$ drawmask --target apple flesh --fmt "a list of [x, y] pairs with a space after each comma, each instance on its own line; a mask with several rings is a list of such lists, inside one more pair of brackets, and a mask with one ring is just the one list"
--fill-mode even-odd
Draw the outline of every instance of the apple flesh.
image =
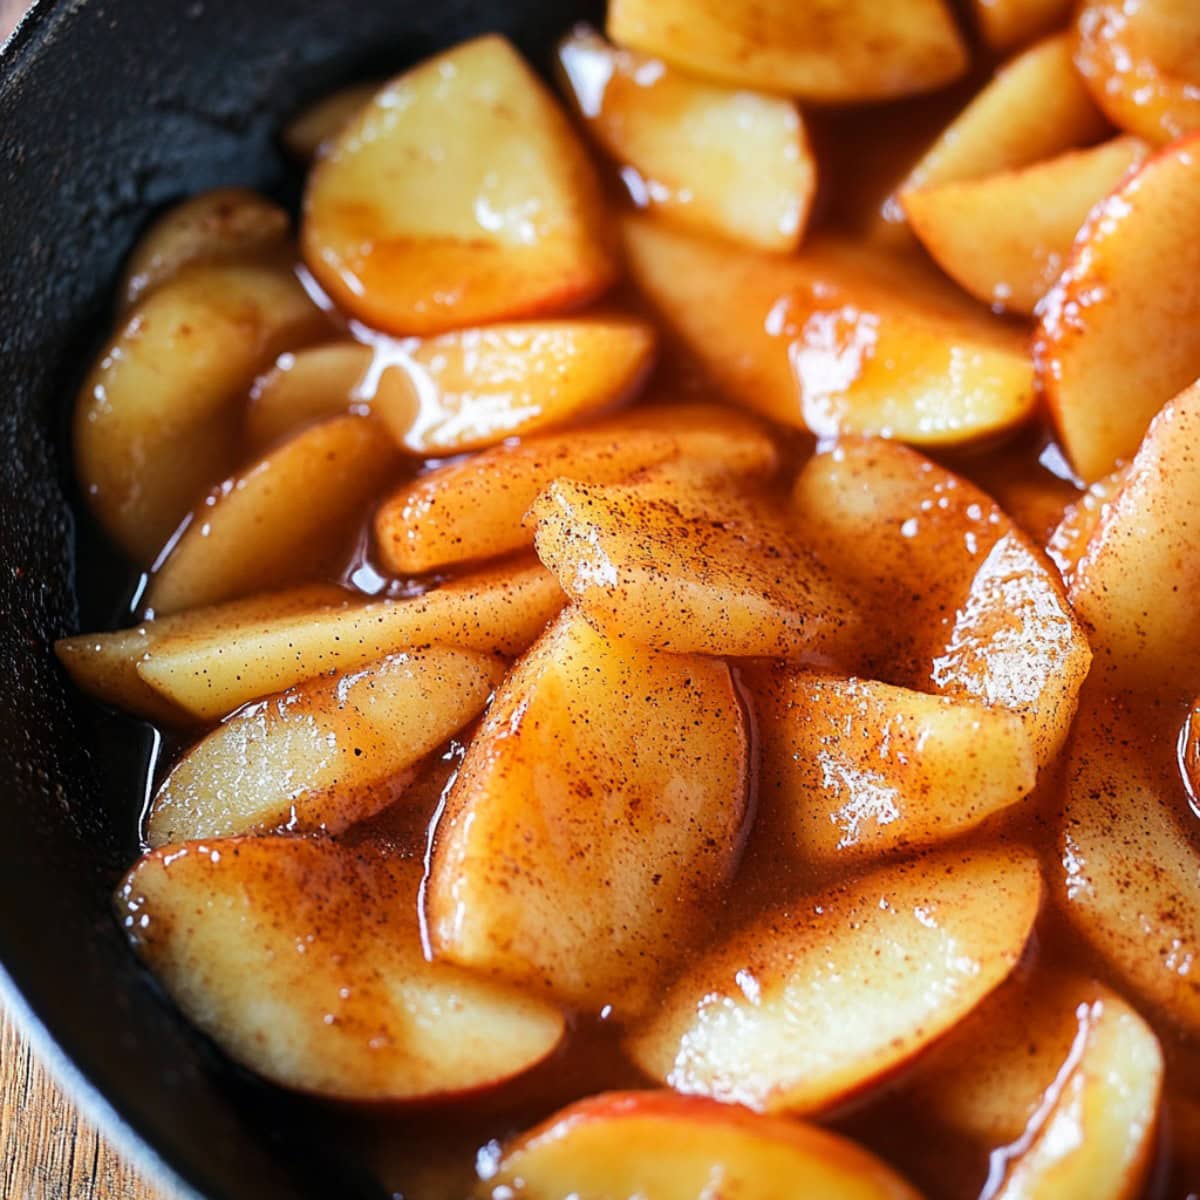
[[1009, 50], [1067, 24], [1073, 8], [1073, 0], [971, 0], [972, 15], [986, 44], [994, 50]]
[[304, 162], [310, 162], [326, 153], [349, 122], [365, 108], [382, 85], [377, 81], [343, 87], [326, 95], [304, 108], [287, 123], [281, 136], [284, 147], [293, 157]]
[[306, 838], [263, 837], [165, 847], [140, 859], [116, 893], [117, 914], [132, 944], [183, 1014], [241, 1065], [278, 1085], [338, 1100], [382, 1102], [429, 1100], [492, 1088], [535, 1065], [553, 1051], [565, 1033], [563, 1015], [543, 1001], [424, 957], [416, 915], [422, 864]]
[[1065, 509], [1047, 544], [1047, 553], [1059, 569], [1069, 593], [1078, 566], [1109, 505], [1122, 487], [1128, 473], [1128, 466], [1124, 466], [1091, 484], [1076, 501]]

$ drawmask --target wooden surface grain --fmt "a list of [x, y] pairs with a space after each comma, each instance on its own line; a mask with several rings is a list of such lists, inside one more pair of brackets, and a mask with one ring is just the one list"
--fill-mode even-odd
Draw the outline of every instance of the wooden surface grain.
[[6, 1015], [0, 1009], [0, 1196], [5, 1200], [173, 1200], [165, 1193], [149, 1185], [82, 1119], [76, 1109], [41, 1066]]

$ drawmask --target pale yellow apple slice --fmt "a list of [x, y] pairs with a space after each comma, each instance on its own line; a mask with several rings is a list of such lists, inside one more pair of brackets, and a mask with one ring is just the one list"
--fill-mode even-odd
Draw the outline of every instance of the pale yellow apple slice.
[[1115, 0], [1088, 0], [1081, 5], [1077, 20], [1078, 40], [1074, 59], [1097, 104], [1115, 125], [1161, 145], [1200, 131], [1200, 8], [1191, 0], [1138, 0], [1137, 4]]
[[624, 223], [625, 241], [632, 277], [674, 333], [680, 337], [731, 399], [785, 424], [807, 428], [824, 437], [844, 433], [880, 433], [922, 445], [965, 442], [1012, 426], [1027, 418], [1034, 404], [1034, 373], [1023, 334], [986, 313], [949, 283], [915, 262], [899, 262], [835, 238], [810, 239], [798, 257], [767, 256], [706, 242], [635, 216]]
[[971, 0], [972, 14], [986, 44], [993, 49], [1006, 50], [1014, 48], [1067, 24], [1073, 8], [1074, 0]]
[[752, 695], [762, 757], [759, 780], [759, 825], [767, 823], [802, 862], [837, 862], [932, 845], [970, 829], [1030, 794], [1036, 781], [1038, 764], [1032, 740], [1018, 715], [973, 701], [934, 696], [873, 681], [819, 675], [779, 666], [754, 668], [744, 673]]
[[378, 81], [351, 85], [335, 90], [305, 107], [284, 126], [281, 139], [286, 150], [296, 158], [308, 162], [324, 154], [351, 120], [363, 110], [384, 84]]
[[1098, 683], [1086, 691], [1071, 743], [1059, 837], [1061, 865], [1056, 894], [1076, 930], [1135, 993], [1191, 1035], [1200, 1034], [1200, 891], [1200, 839], [1177, 757], [1177, 733], [1186, 713], [1154, 693], [1109, 697]]
[[304, 257], [315, 277], [345, 311], [390, 333], [422, 335], [501, 319], [537, 315], [581, 305], [608, 287], [616, 273], [598, 181], [567, 119], [545, 88], [504, 37], [492, 35], [469, 41], [419, 65], [386, 84], [342, 130], [312, 170], [305, 198], [301, 235]]
[[317, 339], [327, 324], [292, 274], [262, 266], [193, 266], [146, 296], [100, 353], [78, 396], [73, 423], [74, 459], [81, 490], [107, 532], [139, 563], [148, 566], [194, 503], [233, 466], [237, 454], [238, 404], [257, 372], [283, 350]]
[[392, 656], [342, 675], [322, 676], [238, 711], [184, 755], [157, 792], [143, 832], [150, 847], [202, 838], [218, 838], [276, 831], [337, 833], [389, 806], [413, 779], [417, 764], [478, 714], [504, 674], [504, 660], [474, 651], [431, 646]]
[[626, 1046], [634, 1061], [653, 1078], [683, 1092], [704, 1095], [762, 1111], [805, 1113], [823, 1109], [889, 1075], [950, 1029], [1000, 984], [1019, 960], [1041, 903], [1041, 882], [1035, 858], [1024, 851], [995, 850], [946, 851], [884, 869], [768, 911], [690, 966], [668, 993], [659, 1010], [629, 1036]]
[[220, 484], [196, 510], [154, 575], [146, 594], [146, 605], [163, 616], [310, 579], [348, 547], [356, 524], [363, 519], [366, 504], [391, 478], [400, 460], [386, 430], [371, 418], [347, 414], [314, 425], [295, 435], [239, 474]]
[[770, 656], [824, 660], [853, 639], [857, 619], [845, 594], [804, 544], [793, 537], [779, 514], [727, 476], [711, 477], [701, 468], [614, 485], [586, 485], [558, 479], [533, 504], [529, 520], [536, 522], [535, 544], [539, 557], [555, 574], [567, 595], [612, 637], [629, 638], [663, 650], [723, 655]]
[[1078, 695], [1092, 660], [1087, 640], [1066, 599], [1054, 568], [989, 498], [972, 485], [907, 448], [889, 441], [848, 439], [809, 460], [796, 479], [793, 504], [806, 541], [836, 575], [847, 582], [865, 614], [861, 626], [866, 659], [861, 668], [897, 684], [1008, 708], [1021, 717], [1034, 743], [1039, 765], [1050, 763], [1066, 737]]
[[162, 638], [137, 663], [138, 676], [167, 699], [199, 719], [217, 719], [248, 702], [279, 692], [326, 672], [346, 671], [392, 654], [434, 642], [511, 657], [529, 646], [565, 601], [555, 578], [540, 565], [506, 564], [459, 579], [412, 598], [350, 603], [298, 614], [207, 624], [199, 622]]
[[1146, 158], [1148, 147], [1141, 140], [1123, 136], [1090, 149], [1069, 152], [1025, 168], [907, 191], [902, 202], [912, 230], [940, 266], [971, 294], [995, 308], [1031, 315], [1040, 299], [1057, 280], [1069, 256], [1077, 234], [1094, 205], [1113, 191], [1127, 173]]
[[408, 1101], [458, 1095], [495, 1087], [544, 1059], [562, 1039], [562, 1015], [544, 1002], [422, 955], [416, 897], [422, 874], [421, 862], [344, 849], [328, 841], [266, 836], [166, 847], [139, 860], [123, 882], [116, 896], [118, 916], [136, 950], [184, 1014], [239, 1064], [282, 1086], [346, 1101]]
[[774, 473], [779, 455], [771, 438], [757, 421], [736, 411], [711, 405], [639, 406], [623, 414], [580, 429], [536, 436], [481, 452], [461, 462], [446, 465], [402, 486], [376, 511], [375, 536], [384, 566], [401, 574], [424, 573], [446, 565], [503, 554], [533, 544], [533, 529], [521, 521], [539, 493], [560, 477], [583, 483], [616, 483], [642, 469], [683, 456], [710, 459], [734, 472], [762, 479]]
[[869, 0], [612, 0], [608, 7], [607, 32], [615, 43], [659, 56], [690, 73], [735, 86], [789, 94], [819, 102], [853, 102], [884, 99], [933, 90], [961, 76], [969, 63], [968, 51], [943, 0], [905, 0], [883, 8]]
[[1035, 347], [1040, 379], [1064, 448], [1079, 475], [1090, 482], [1111, 471], [1122, 460], [1132, 457], [1152, 417], [1165, 402], [1200, 375], [1200, 242], [1190, 232], [1200, 226], [1200, 141], [1199, 137], [1170, 147], [1149, 160], [1093, 212], [1078, 237], [1069, 265], [1044, 302]]
[[653, 326], [634, 318], [588, 318], [531, 322], [452, 332], [420, 343], [379, 343], [373, 372], [358, 388], [404, 451], [423, 457], [447, 456], [496, 444], [509, 437], [522, 436], [598, 413], [628, 399], [644, 380], [653, 360], [654, 338]]
[[1091, 484], [1075, 503], [1065, 509], [1047, 544], [1047, 553], [1059, 569], [1065, 584], [1070, 589], [1079, 563], [1108, 506], [1119, 491], [1128, 473], [1128, 466], [1124, 466]]
[[811, 1125], [751, 1113], [737, 1107], [663, 1091], [604, 1093], [575, 1103], [513, 1141], [482, 1178], [474, 1193], [478, 1200], [493, 1200], [518, 1195], [529, 1200], [560, 1200], [564, 1197], [645, 1197], [654, 1200], [695, 1200], [699, 1197], [735, 1196], [740, 1200], [795, 1200], [800, 1197], [846, 1200], [919, 1200], [917, 1193], [885, 1164], [846, 1138]]
[[439, 819], [425, 898], [430, 942], [435, 956], [548, 990], [588, 1012], [609, 1008], [623, 1018], [644, 1008], [737, 865], [747, 805], [749, 746], [743, 715], [728, 666], [716, 660], [660, 653], [599, 634], [576, 610], [568, 608], [510, 673], [473, 740]]
[[201, 193], [170, 208], [143, 233], [126, 263], [118, 293], [123, 307], [131, 306], [186, 267], [196, 263], [243, 262], [278, 256], [285, 252], [291, 225], [287, 213], [279, 205], [248, 189], [230, 187]]
[[634, 201], [680, 225], [771, 251], [789, 251], [797, 246], [805, 229], [816, 186], [816, 165], [801, 115], [793, 103], [780, 97], [706, 83], [675, 70], [659, 59], [614, 47], [588, 27], [580, 25], [558, 46], [558, 67], [570, 101], [590, 134], [617, 165]]
[[[255, 381], [250, 393], [244, 428], [246, 440], [256, 452], [264, 452], [288, 436], [317, 421], [340, 415], [355, 405], [355, 391], [368, 373], [374, 358], [370, 346], [350, 341], [337, 341], [281, 355], [271, 369]], [[362, 411], [368, 410], [365, 398], [361, 403]]]
[[167, 725], [188, 724], [196, 718], [171, 702], [140, 678], [137, 667], [167, 635], [201, 628], [218, 637], [223, 628], [236, 629], [245, 624], [331, 608], [349, 600], [349, 593], [332, 584], [310, 584], [295, 588], [246, 598], [221, 605], [142, 622], [136, 626], [118, 631], [77, 635], [57, 640], [53, 650], [77, 687], [97, 699], [125, 711]]
[[1106, 681], [1125, 687], [1177, 686], [1192, 695], [1200, 691], [1200, 613], [1195, 602], [1200, 580], [1200, 471], [1196, 468], [1197, 440], [1200, 436], [1200, 381], [1168, 403], [1153, 420], [1141, 446], [1107, 503], [1097, 512], [1095, 528], [1073, 572], [1070, 591], [1071, 602], [1087, 629]]

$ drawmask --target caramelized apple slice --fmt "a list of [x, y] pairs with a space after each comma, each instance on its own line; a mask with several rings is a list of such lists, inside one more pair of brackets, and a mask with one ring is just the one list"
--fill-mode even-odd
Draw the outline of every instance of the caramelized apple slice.
[[1176, 734], [1185, 714], [1181, 708], [1172, 720], [1171, 704], [1153, 691], [1139, 698], [1105, 696], [1099, 683], [1086, 692], [1070, 745], [1065, 807], [1061, 818], [1059, 898], [1072, 922], [1094, 949], [1138, 994], [1192, 1035], [1200, 1034], [1200, 986], [1194, 966], [1200, 962], [1200, 840], [1177, 758]]
[[1124, 687], [1178, 686], [1190, 693], [1200, 691], [1200, 616], [1194, 600], [1200, 581], [1200, 476], [1195, 457], [1200, 428], [1200, 381], [1170, 402], [1154, 419], [1141, 446], [1108, 504], [1097, 515], [1096, 527], [1072, 576], [1070, 599], [1086, 628], [1107, 680]]
[[167, 635], [201, 628], [219, 637], [222, 628], [237, 628], [241, 625], [331, 607], [349, 599], [345, 590], [332, 585], [312, 584], [288, 590], [255, 596], [221, 605], [143, 622], [134, 627], [111, 632], [83, 634], [57, 640], [53, 649], [75, 685], [94, 698], [130, 713], [166, 725], [186, 724], [195, 719], [183, 709], [169, 701], [141, 678], [136, 669]]
[[[350, 341], [339, 341], [281, 355], [272, 368], [254, 383], [245, 417], [245, 436], [255, 451], [264, 452], [288, 436], [318, 421], [343, 414], [355, 404], [355, 389], [366, 377], [374, 358], [370, 347]], [[366, 412], [366, 400], [360, 406]]]
[[281, 139], [288, 152], [298, 159], [308, 162], [324, 154], [353, 118], [363, 110], [383, 85], [379, 82], [369, 82], [345, 87], [330, 93], [302, 109], [284, 128]]
[[345, 550], [356, 523], [362, 518], [365, 506], [391, 476], [399, 459], [386, 431], [370, 418], [347, 415], [311, 426], [214, 490], [197, 510], [154, 575], [146, 596], [147, 606], [164, 615], [215, 603], [309, 578]]
[[1035, 859], [1022, 851], [944, 852], [880, 871], [767, 912], [688, 969], [668, 993], [659, 1011], [631, 1035], [626, 1045], [635, 1062], [652, 1077], [677, 1089], [764, 1111], [805, 1113], [821, 1110], [887, 1076], [953, 1026], [1003, 981], [1020, 957], [1040, 906], [1041, 884]]
[[712, 85], [682, 74], [655, 58], [615, 48], [588, 27], [580, 25], [559, 45], [558, 64], [569, 98], [589, 132], [618, 165], [635, 202], [682, 226], [723, 236], [767, 251], [788, 251], [797, 247], [805, 227], [816, 186], [816, 166], [802, 118], [793, 103], [783, 98]]
[[626, 485], [585, 485], [559, 479], [531, 507], [538, 556], [554, 572], [567, 595], [612, 637], [627, 638], [664, 650], [725, 655], [825, 658], [849, 640], [856, 624], [846, 598], [821, 565], [766, 504], [740, 490], [736, 480], [710, 474], [694, 468], [643, 478]]
[[138, 675], [163, 696], [198, 719], [214, 720], [253, 700], [260, 699], [327, 672], [346, 671], [384, 657], [434, 642], [489, 653], [515, 655], [529, 646], [562, 605], [564, 597], [554, 577], [538, 565], [505, 565], [448, 583], [414, 598], [343, 604], [304, 613], [209, 624], [199, 622], [161, 638], [137, 664]]
[[1077, 18], [1078, 39], [1075, 60], [1097, 103], [1114, 124], [1160, 145], [1200, 131], [1200, 11], [1192, 0], [1141, 0], [1135, 4], [1113, 0], [1085, 0]]
[[1189, 232], [1200, 225], [1200, 137], [1164, 150], [1148, 161], [1091, 214], [1076, 242], [1070, 264], [1045, 300], [1035, 346], [1040, 379], [1065, 450], [1079, 475], [1090, 483], [1133, 455], [1152, 417], [1165, 402], [1200, 375], [1200, 243]]
[[779, 457], [771, 438], [754, 419], [716, 405], [644, 406], [586, 428], [524, 439], [519, 443], [500, 446], [435, 470], [399, 488], [378, 510], [375, 521], [376, 539], [384, 566], [401, 574], [427, 572], [449, 564], [508, 553], [533, 543], [533, 529], [522, 524], [523, 516], [542, 490], [561, 477], [585, 483], [619, 482], [640, 470], [682, 456], [710, 459], [734, 472], [762, 478], [774, 473]]
[[564, 1018], [548, 1004], [445, 964], [424, 960], [416, 914], [422, 863], [345, 849], [320, 839], [265, 837], [167, 847], [146, 856], [131, 870], [117, 893], [117, 912], [135, 948], [182, 1012], [236, 1061], [274, 1083], [331, 1098], [359, 1101], [409, 1101], [467, 1093], [497, 1086], [547, 1057], [563, 1037]]
[[847, 440], [808, 461], [798, 477], [793, 499], [806, 539], [823, 562], [851, 585], [865, 616], [861, 628], [876, 635], [860, 668], [896, 683], [1010, 709], [1023, 719], [1042, 766], [1054, 759], [1069, 729], [1078, 693], [1090, 666], [1091, 652], [1051, 566], [984, 493], [909, 449], [882, 440]]
[[651, 1197], [655, 1200], [693, 1200], [718, 1193], [744, 1200], [785, 1200], [789, 1197], [836, 1197], [840, 1200], [919, 1200], [918, 1194], [878, 1159], [841, 1136], [806, 1124], [755, 1114], [700, 1097], [661, 1092], [604, 1093], [575, 1103], [509, 1144], [499, 1162], [485, 1173], [474, 1195], [483, 1200], [519, 1195], [530, 1200], [559, 1200], [563, 1197]]
[[285, 349], [316, 338], [326, 321], [291, 274], [258, 266], [194, 266], [148, 295], [102, 350], [78, 395], [73, 424], [74, 457], [81, 489], [107, 532], [138, 562], [148, 566], [183, 517], [211, 483], [231, 469], [237, 451], [238, 402], [260, 368]]
[[968, 65], [968, 52], [942, 0], [904, 0], [885, 9], [867, 0], [614, 0], [608, 6], [607, 33], [616, 43], [659, 56], [691, 73], [735, 86], [784, 93], [819, 102], [854, 102], [884, 99], [932, 90], [960, 77]]
[[811, 239], [797, 259], [762, 256], [706, 242], [658, 226], [643, 217], [625, 222], [625, 240], [633, 279], [730, 398], [773, 419], [827, 436], [848, 432], [880, 433], [923, 445], [963, 442], [1016, 425], [1032, 411], [1034, 372], [1021, 334], [986, 314], [953, 287], [914, 263], [900, 263], [834, 238]]
[[642, 1009], [736, 866], [746, 812], [748, 745], [744, 719], [727, 665], [698, 657], [663, 654], [598, 634], [577, 611], [568, 608], [509, 675], [471, 744], [438, 825], [426, 897], [427, 924], [434, 956], [549, 990], [585, 1011], [610, 1007], [620, 1017]]
[[1017, 803], [1035, 787], [1038, 765], [1032, 742], [1021, 720], [1013, 713], [974, 702], [933, 696], [872, 681], [829, 677], [778, 667], [752, 669], [748, 674], [761, 745], [760, 814], [803, 861], [832, 861], [930, 845], [972, 828], [996, 812]]
[[536, 315], [580, 305], [604, 290], [616, 274], [597, 179], [563, 112], [509, 43], [496, 34], [466, 42], [415, 67], [384, 86], [344, 128], [312, 170], [305, 199], [301, 247], [310, 270], [343, 309], [370, 324], [393, 333], [423, 335], [480, 323]]
[[291, 223], [282, 207], [245, 188], [222, 188], [198, 194], [166, 211], [142, 236], [128, 259], [118, 291], [123, 307], [134, 305], [150, 292], [192, 264], [258, 259], [284, 251]]
[[504, 673], [504, 660], [477, 652], [432, 646], [393, 656], [344, 675], [319, 677], [237, 712], [192, 749], [176, 765], [158, 791], [146, 823], [145, 840], [152, 847], [200, 838], [215, 838], [285, 829], [290, 832], [327, 831], [333, 835], [387, 807], [413, 778], [415, 766], [480, 712]]
[[[1149, 149], [1139, 139], [1118, 138], [1087, 150], [1071, 152], [1026, 168], [909, 191], [903, 197], [904, 209], [914, 233], [944, 270], [974, 296], [996, 308], [1031, 315], [1040, 299], [1058, 279], [1078, 232], [1094, 205], [1109, 194], [1129, 171], [1144, 159]], [[988, 231], [987, 238], [979, 238], [981, 228]]]
[[986, 44], [993, 49], [1008, 50], [1066, 24], [1073, 8], [1073, 0], [972, 0], [971, 7], [974, 18]]
[[1047, 553], [1057, 566], [1068, 589], [1073, 584], [1075, 573], [1091, 539], [1096, 530], [1107, 507], [1118, 493], [1128, 474], [1129, 467], [1120, 468], [1090, 485], [1077, 501], [1064, 511], [1047, 544]]

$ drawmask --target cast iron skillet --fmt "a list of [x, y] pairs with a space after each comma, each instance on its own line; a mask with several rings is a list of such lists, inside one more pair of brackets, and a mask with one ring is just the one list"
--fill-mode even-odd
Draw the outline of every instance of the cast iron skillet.
[[135, 855], [136, 780], [151, 735], [148, 727], [102, 711], [72, 694], [50, 651], [53, 638], [113, 622], [129, 568], [82, 516], [71, 480], [64, 422], [71, 397], [106, 321], [113, 278], [141, 226], [164, 203], [204, 188], [239, 183], [295, 198], [295, 183], [273, 140], [282, 120], [304, 102], [353, 77], [381, 76], [467, 36], [503, 30], [539, 65], [573, 16], [595, 16], [590, 3], [542, 0], [40, 0], [0, 54], [0, 637], [0, 993], [56, 1072], [104, 1129], [149, 1172], [210, 1200], [352, 1199], [380, 1195], [330, 1144], [330, 1115], [236, 1072], [178, 1016], [130, 954], [109, 910], [112, 886]]

